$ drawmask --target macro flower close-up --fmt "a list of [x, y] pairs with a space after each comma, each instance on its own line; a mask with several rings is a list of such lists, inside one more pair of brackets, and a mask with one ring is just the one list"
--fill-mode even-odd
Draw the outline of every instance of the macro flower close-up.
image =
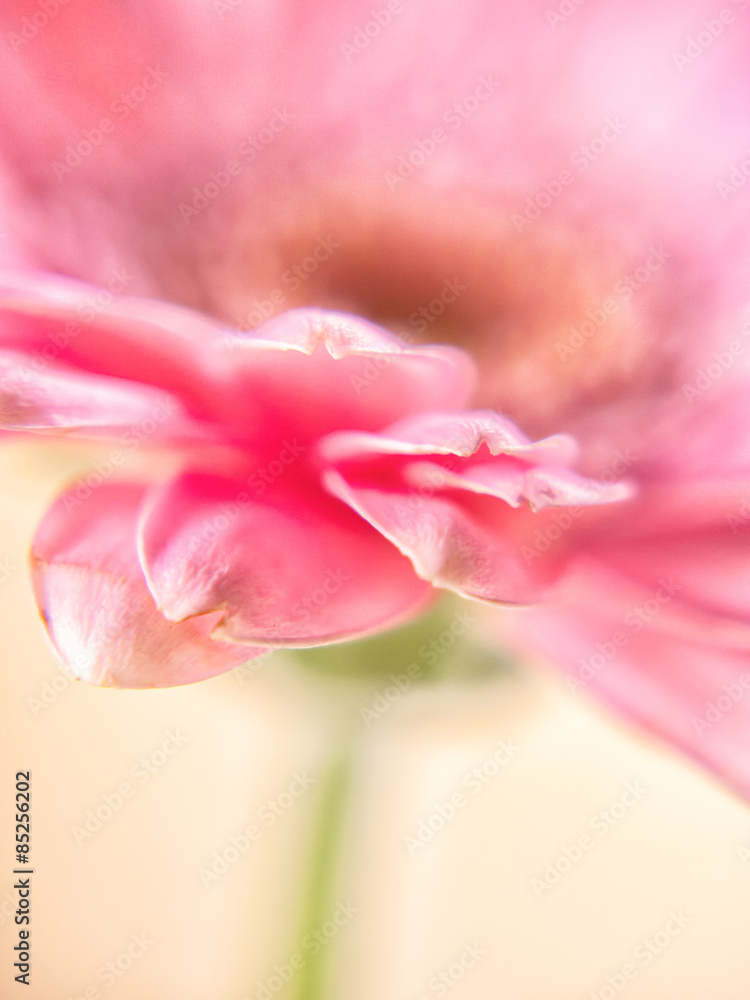
[[[627, 496], [627, 488], [589, 482], [567, 468], [576, 448], [564, 435], [532, 443], [507, 420], [490, 411], [464, 411], [474, 375], [470, 359], [450, 348], [404, 348], [385, 332], [345, 315], [299, 310], [267, 323], [256, 337], [221, 332], [197, 318], [121, 298], [119, 310], [103, 310], [85, 330], [74, 320], [92, 289], [72, 290], [58, 283], [44, 293], [9, 287], [6, 302], [5, 428], [46, 433], [128, 435], [97, 470], [92, 484], [77, 485], [61, 497], [44, 521], [32, 547], [35, 585], [41, 612], [66, 664], [87, 680], [124, 687], [165, 686], [197, 680], [236, 666], [270, 646], [323, 644], [359, 636], [401, 621], [425, 606], [433, 582], [469, 597], [512, 603], [534, 599], [555, 570], [527, 544], [539, 519], [510, 514], [525, 504], [535, 513], [552, 506], [593, 506]], [[149, 487], [134, 482], [105, 482], [133, 446], [153, 438], [183, 453], [178, 473]]]
[[[234, 997], [390, 997], [642, 998], [744, 997], [750, 968], [731, 931], [746, 937], [750, 776], [750, 347], [747, 71], [750, 5], [600, 0], [519, 3], [338, 0], [317, 5], [243, 0], [13, 0], [0, 16], [4, 54], [0, 93], [0, 449], [5, 484], [0, 597], [8, 612], [5, 676], [15, 775], [34, 765], [42, 857], [60, 874], [37, 892], [39, 939], [70, 898], [72, 872], [88, 872], [77, 912], [127, 898], [127, 919], [90, 928], [97, 942], [87, 951], [55, 944], [61, 986], [48, 976], [51, 961], [21, 938], [17, 982], [36, 974], [34, 995]], [[147, 835], [167, 874], [155, 881], [140, 842], [154, 807], [160, 818]], [[158, 903], [138, 903], [114, 860], [125, 856], [144, 895]], [[176, 972], [174, 949], [183, 934], [192, 958]]]

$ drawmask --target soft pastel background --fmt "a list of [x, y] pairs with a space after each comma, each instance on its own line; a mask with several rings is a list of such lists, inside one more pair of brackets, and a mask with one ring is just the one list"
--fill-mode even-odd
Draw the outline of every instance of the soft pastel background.
[[[619, 726], [542, 671], [530, 670], [472, 684], [427, 686], [406, 696], [363, 733], [338, 899], [358, 910], [327, 947], [338, 970], [329, 1000], [406, 1000], [443, 995], [474, 1000], [575, 1000], [597, 996], [643, 944], [665, 926], [672, 911], [682, 910], [691, 921], [622, 991], [627, 1000], [746, 1000], [750, 978], [750, 811], [692, 767]], [[46, 643], [32, 598], [24, 558], [34, 527], [61, 483], [88, 467], [95, 450], [9, 444], [3, 449], [0, 554], [11, 572], [0, 588], [3, 773], [0, 824], [1, 996], [53, 1000], [81, 997], [90, 986], [108, 1000], [238, 1000], [264, 995], [260, 988], [297, 949], [297, 907], [317, 801], [315, 786], [303, 795], [218, 879], [205, 887], [198, 872], [258, 817], [265, 803], [287, 790], [296, 773], [317, 776], [331, 747], [333, 712], [358, 713], [373, 691], [356, 685], [327, 688], [292, 665], [273, 658], [251, 676], [236, 672], [192, 687], [156, 692], [118, 692], [65, 681]], [[8, 913], [12, 879], [12, 782], [17, 768], [33, 771], [33, 984], [29, 990], [12, 982], [10, 950], [16, 939]], [[500, 740], [515, 741], [522, 750], [423, 848], [411, 856], [403, 840], [459, 787], [464, 773], [489, 757]], [[530, 884], [562, 850], [590, 830], [594, 816], [620, 798], [629, 782], [640, 782], [648, 792], [562, 879], [539, 899]], [[72, 831], [126, 780], [135, 792], [94, 835], [77, 844]], [[476, 943], [486, 954], [465, 977], [442, 995], [428, 983]], [[144, 932], [152, 945], [111, 985], [96, 974]], [[130, 769], [156, 753], [170, 731], [187, 739], [144, 783]]]
[[[261, 313], [309, 303], [346, 307], [420, 339], [458, 340], [476, 355], [487, 383], [480, 403], [500, 406], [532, 433], [574, 428], [598, 443], [587, 405], [622, 400], [624, 446], [655, 425], [647, 404], [642, 422], [628, 418], [657, 386], [695, 380], [741, 332], [748, 287], [747, 78], [748, 0], [712, 7], [708, 0], [567, 3], [565, 24], [549, 23], [546, 0], [402, 3], [392, 31], [379, 33], [355, 55], [341, 50], [371, 18], [371, 0], [221, 2], [72, 2], [16, 51], [8, 35], [49, 0], [15, 0], [3, 8], [2, 140], [0, 258], [192, 306], [224, 321], [255, 328]], [[324, 1000], [411, 1000], [448, 995], [456, 1000], [748, 1000], [750, 988], [750, 809], [703, 772], [600, 710], [541, 663], [471, 681], [414, 688], [368, 729], [358, 713], [375, 695], [365, 683], [325, 680], [278, 654], [252, 674], [237, 672], [188, 688], [150, 692], [101, 690], [67, 680], [47, 645], [31, 594], [25, 559], [34, 528], [59, 490], [106, 453], [72, 444], [33, 446], [4, 439], [0, 457], [0, 737], [3, 763], [0, 800], [0, 996], [45, 1000], [267, 1000], [272, 975], [298, 950], [298, 917], [324, 770], [341, 716], [360, 729], [354, 789], [335, 899], [358, 911], [327, 947], [334, 981]], [[33, 986], [13, 983], [13, 776], [33, 771]], [[600, 335], [563, 367], [554, 342], [662, 243], [673, 254]], [[430, 842], [412, 856], [404, 843], [501, 740], [517, 742], [520, 751]], [[629, 127], [520, 233], [510, 221], [570, 164], [578, 146], [598, 139], [606, 119], [622, 115]], [[531, 885], [631, 784], [648, 791], [541, 899]], [[496, 71], [501, 84], [422, 166], [393, 187], [386, 178], [486, 76]], [[319, 779], [216, 880], [205, 886], [199, 874], [304, 773]], [[211, 178], [288, 106], [294, 118], [198, 216], [180, 214]], [[132, 92], [139, 98], [69, 174], [53, 171], [67, 152]], [[451, 311], [421, 332], [408, 319], [457, 277], [471, 287]], [[78, 844], [73, 832], [127, 781], [134, 793], [92, 836]], [[295, 289], [281, 277], [330, 237], [343, 244]], [[647, 965], [633, 958], [678, 912], [690, 916], [685, 928]], [[673, 58], [724, 9], [734, 19], [686, 65]], [[485, 953], [465, 977], [443, 993], [430, 981], [475, 946]], [[738, 711], [727, 720], [736, 737], [722, 763], [742, 766], [748, 750]], [[745, 440], [738, 394], [715, 423], [732, 416], [737, 443]], [[671, 458], [692, 455], [684, 434], [664, 445]], [[607, 440], [589, 460], [596, 472], [613, 460]], [[663, 419], [678, 426], [693, 403], [681, 400]], [[732, 378], [722, 376], [700, 400], [719, 399]], [[145, 757], [156, 770], [142, 783], [131, 773]], [[613, 984], [629, 962], [638, 973], [618, 992]], [[176, 732], [185, 743], [162, 759], [161, 745]], [[149, 947], [132, 963], [126, 954], [144, 934]], [[122, 975], [108, 981], [105, 966], [119, 959]], [[384, 675], [408, 666], [394, 659]]]

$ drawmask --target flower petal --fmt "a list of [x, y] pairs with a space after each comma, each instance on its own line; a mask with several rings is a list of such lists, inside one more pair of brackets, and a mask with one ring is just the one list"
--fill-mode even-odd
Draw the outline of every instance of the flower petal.
[[110, 434], [118, 430], [149, 429], [142, 437], [151, 437], [157, 430], [162, 433], [185, 415], [179, 401], [170, 394], [153, 387], [124, 380], [78, 373], [59, 368], [38, 371], [23, 354], [0, 350], [0, 427], [9, 430], [57, 431], [96, 430]]
[[291, 310], [263, 324], [253, 333], [235, 333], [222, 341], [222, 355], [228, 370], [234, 373], [232, 390], [240, 407], [249, 407], [245, 423], [252, 422], [257, 412], [277, 413], [277, 437], [296, 435], [309, 440], [346, 426], [376, 431], [402, 417], [435, 407], [460, 409], [466, 405], [475, 387], [476, 371], [470, 356], [459, 349], [445, 346], [410, 346], [381, 328], [352, 315], [325, 310]]
[[[582, 505], [596, 505], [627, 497], [630, 491], [624, 484], [605, 486], [577, 475], [563, 465], [537, 464], [550, 460], [570, 460], [576, 444], [563, 435], [532, 444], [508, 419], [487, 411], [473, 413], [420, 415], [400, 422], [381, 435], [346, 432], [331, 435], [320, 443], [321, 456], [333, 465], [322, 474], [326, 488], [357, 511], [411, 558], [419, 575], [435, 584], [478, 599], [514, 603], [537, 599], [559, 573], [567, 553], [561, 546], [548, 557], [540, 557], [554, 546], [533, 547], [533, 533], [551, 529], [551, 518], [535, 513], [553, 505], [574, 507], [579, 518]], [[567, 514], [570, 528], [575, 518]], [[564, 533], [557, 525], [557, 539]]]
[[327, 461], [334, 462], [370, 452], [376, 454], [440, 454], [466, 457], [474, 455], [484, 443], [491, 454], [517, 455], [530, 461], [569, 465], [577, 456], [578, 450], [574, 438], [564, 434], [555, 435], [534, 443], [509, 419], [494, 411], [474, 411], [457, 416], [443, 412], [423, 412], [389, 426], [387, 433], [375, 435], [346, 431], [331, 434], [319, 446], [322, 455]]
[[568, 576], [555, 601], [543, 609], [532, 608], [506, 613], [496, 624], [506, 641], [509, 633], [528, 649], [539, 651], [569, 673], [569, 684], [574, 692], [589, 691], [641, 726], [676, 745], [729, 782], [745, 796], [750, 795], [750, 758], [747, 735], [750, 724], [750, 623], [724, 619], [690, 603], [688, 588], [670, 575], [650, 586], [636, 582], [602, 563], [585, 562]]
[[[750, 531], [746, 521], [731, 532], [725, 524], [693, 533], [677, 532], [671, 536], [644, 539], [634, 538], [626, 541], [591, 547], [591, 553], [646, 590], [655, 591], [667, 582], [679, 596], [679, 601], [696, 612], [720, 620], [733, 620], [750, 626], [750, 577], [747, 570], [750, 560]], [[737, 522], [744, 521], [744, 517], [738, 514]]]
[[177, 624], [167, 621], [156, 608], [139, 565], [135, 541], [135, 528], [144, 487], [133, 483], [103, 484], [83, 503], [72, 493], [62, 495], [45, 515], [32, 543], [32, 568], [35, 593], [51, 639], [64, 664], [74, 676], [101, 685], [128, 688], [175, 686], [204, 679], [234, 668], [263, 650], [214, 641], [209, 636], [218, 616], [212, 615]]
[[152, 492], [140, 528], [142, 560], [150, 587], [160, 609], [168, 618], [178, 621], [217, 610], [226, 612], [212, 634], [240, 642], [256, 642], [276, 646], [308, 646], [349, 639], [398, 623], [425, 605], [432, 589], [416, 577], [409, 562], [389, 543], [342, 504], [320, 491], [314, 481], [281, 482], [263, 490], [262, 499], [251, 499], [246, 491], [247, 478], [230, 478], [192, 470]]
[[[216, 345], [226, 333], [223, 327], [189, 310], [153, 300], [134, 298], [41, 272], [7, 271], [0, 273], [0, 348], [26, 356], [30, 368], [41, 374], [62, 368], [85, 374], [108, 376], [166, 390], [179, 399], [196, 418], [211, 414], [223, 404], [224, 373], [216, 362]], [[118, 288], [127, 280], [123, 275]]]

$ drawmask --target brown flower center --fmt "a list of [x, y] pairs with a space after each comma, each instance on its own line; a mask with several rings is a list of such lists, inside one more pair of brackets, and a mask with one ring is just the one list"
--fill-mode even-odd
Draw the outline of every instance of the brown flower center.
[[480, 387], [476, 405], [493, 407], [517, 420], [529, 434], [561, 430], [583, 406], [610, 405], [633, 395], [653, 392], [670, 368], [667, 329], [672, 319], [665, 292], [672, 284], [674, 261], [657, 245], [632, 254], [597, 232], [559, 220], [552, 209], [532, 221], [523, 218], [520, 207], [484, 203], [478, 195], [426, 191], [405, 182], [395, 190], [340, 186], [318, 193], [299, 191], [268, 209], [273, 219], [254, 217], [234, 248], [227, 248], [226, 271], [221, 280], [222, 301], [214, 309], [222, 318], [246, 329], [256, 328], [265, 318], [293, 307], [310, 305], [351, 311], [389, 328], [411, 343], [449, 342], [472, 353], [480, 368]]

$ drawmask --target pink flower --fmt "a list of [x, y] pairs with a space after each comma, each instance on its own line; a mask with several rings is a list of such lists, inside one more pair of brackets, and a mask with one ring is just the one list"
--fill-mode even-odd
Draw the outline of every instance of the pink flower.
[[[750, 787], [746, 729], [748, 488], [745, 313], [748, 283], [747, 4], [739, 0], [718, 11], [706, 0], [656, 4], [611, 0], [577, 5], [413, 2], [374, 9], [372, 3], [183, 5], [160, 0], [147, 10], [106, 3], [63, 7], [42, 26], [35, 3], [16, 3], [2, 16], [9, 52], [0, 197], [7, 201], [6, 260], [197, 308], [226, 328], [254, 328], [270, 315], [309, 305], [365, 316], [414, 342], [457, 342], [478, 361], [480, 380], [470, 406], [500, 411], [535, 439], [571, 433], [581, 444], [581, 470], [596, 480], [627, 478], [636, 486], [630, 502], [567, 512], [512, 510], [520, 494], [508, 459], [483, 470], [486, 447], [448, 469], [443, 459], [417, 459], [422, 440], [434, 448], [460, 427], [464, 452], [474, 448], [476, 424], [457, 416], [469, 393], [430, 394], [440, 352], [403, 351], [370, 387], [385, 400], [403, 360], [430, 357], [434, 373], [419, 384], [429, 401], [369, 422], [336, 420], [308, 436], [304, 460], [267, 485], [267, 496], [315, 470], [316, 497], [360, 513], [345, 516], [381, 548], [383, 535], [409, 553], [421, 576], [490, 599], [527, 600], [569, 570], [539, 609], [500, 615], [499, 625], [570, 668], [575, 679], [694, 754], [747, 792]], [[163, 319], [164, 354], [149, 357], [151, 390], [82, 388], [68, 371], [37, 389], [78, 419], [108, 410], [112, 425], [127, 426], [167, 391], [175, 409], [155, 434], [193, 456], [222, 443], [222, 476], [234, 476], [238, 440], [224, 437], [241, 398], [220, 380], [249, 377], [244, 346], [205, 348], [223, 335], [207, 321]], [[393, 493], [423, 487], [437, 466], [447, 478], [440, 490], [461, 495], [460, 514], [486, 526], [513, 572], [480, 580], [419, 537], [423, 519], [414, 510], [396, 524]], [[418, 606], [426, 590], [393, 547], [377, 549], [405, 568], [400, 610]], [[184, 513], [167, 488], [139, 509], [173, 527]], [[161, 582], [198, 608], [212, 581], [177, 581], [165, 569]], [[106, 358], [85, 370], [121, 379], [145, 379], [144, 368], [112, 368]], [[158, 552], [175, 553], [156, 530], [139, 557], [160, 567]], [[505, 501], [486, 499], [482, 491], [502, 468]], [[187, 479], [198, 510], [212, 493], [205, 480]], [[169, 347], [184, 324], [190, 328], [194, 351]], [[156, 305], [119, 305], [132, 321]], [[261, 468], [283, 460], [259, 442]], [[340, 369], [319, 350], [303, 363]], [[376, 609], [380, 625], [397, 617], [392, 604]], [[429, 524], [446, 527], [433, 496]], [[531, 467], [547, 467], [541, 450], [530, 450]], [[270, 640], [266, 631], [241, 633], [249, 641]], [[92, 511], [111, 487], [103, 486], [89, 502]], [[111, 314], [95, 307], [95, 330]], [[341, 630], [320, 625], [319, 640]], [[442, 414], [423, 422], [422, 408]]]
[[542, 608], [507, 614], [502, 626], [525, 646], [542, 651], [567, 670], [572, 691], [590, 690], [636, 721], [657, 732], [724, 777], [743, 794], [750, 792], [750, 759], [747, 752], [747, 722], [750, 705], [750, 588], [748, 575], [750, 508], [747, 473], [748, 394], [745, 385], [735, 386], [721, 367], [723, 352], [705, 368], [708, 379], [721, 373], [728, 384], [697, 406], [689, 401], [698, 379], [686, 375], [685, 392], [668, 395], [654, 411], [629, 473], [638, 478], [639, 496], [619, 509], [611, 508], [595, 532], [578, 546], [564, 582]]
[[[2, 291], [3, 427], [8, 430], [110, 437], [115, 444], [90, 478], [62, 495], [41, 524], [32, 548], [36, 596], [55, 646], [79, 677], [121, 686], [168, 685], [196, 680], [237, 665], [268, 646], [321, 644], [362, 635], [401, 620], [425, 606], [433, 584], [486, 600], [513, 602], [537, 597], [565, 560], [548, 558], [539, 569], [522, 555], [534, 512], [557, 506], [604, 503], [627, 495], [626, 487], [599, 486], [569, 470], [576, 448], [566, 435], [531, 443], [512, 423], [491, 411], [463, 411], [476, 380], [470, 358], [452, 347], [408, 347], [374, 326], [343, 314], [295, 310], [265, 324], [255, 336], [234, 333], [189, 312], [155, 302], [122, 298], [102, 306], [88, 322], [79, 320], [95, 290], [61, 279], [21, 275], [7, 278]], [[113, 479], [128, 453], [146, 444], [179, 451], [181, 465], [150, 484]]]

